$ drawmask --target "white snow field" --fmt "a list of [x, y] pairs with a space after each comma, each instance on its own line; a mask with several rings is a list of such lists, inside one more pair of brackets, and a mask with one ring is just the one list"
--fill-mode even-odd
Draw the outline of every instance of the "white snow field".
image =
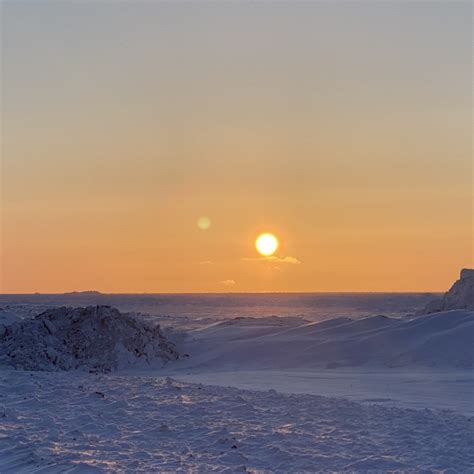
[[8, 306], [0, 314], [0, 474], [20, 473], [243, 472], [373, 472], [474, 473], [474, 313], [470, 308], [409, 317], [341, 317], [311, 322], [301, 317], [239, 317], [225, 320], [200, 317], [172, 318], [175, 327], [157, 328], [158, 318], [122, 314], [111, 308], [54, 309], [38, 316], [38, 306], [31, 307], [16, 297], [18, 306]]
[[0, 374], [0, 472], [7, 473], [178, 472], [371, 472], [472, 472], [474, 464], [474, 435], [472, 419], [449, 412], [366, 405], [346, 400], [307, 395], [280, 394], [275, 391], [245, 391], [240, 389], [195, 385], [153, 376], [94, 375], [77, 372], [34, 372], [3, 370]]

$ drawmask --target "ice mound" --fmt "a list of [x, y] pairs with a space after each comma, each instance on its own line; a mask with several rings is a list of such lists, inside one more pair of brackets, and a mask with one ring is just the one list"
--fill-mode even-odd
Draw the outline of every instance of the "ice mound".
[[18, 321], [6, 326], [0, 326], [0, 362], [20, 369], [49, 371], [83, 369], [101, 372], [106, 372], [141, 363], [162, 363], [179, 358], [173, 344], [163, 334], [159, 326], [149, 324], [129, 314], [123, 314], [113, 307], [105, 306], [91, 306], [83, 308], [73, 308], [65, 307], [50, 309], [29, 320]]
[[444, 311], [459, 309], [474, 310], [474, 269], [462, 269], [460, 273], [460, 279], [455, 282], [448, 292], [446, 292], [444, 296], [429, 303], [419, 314], [427, 314]]

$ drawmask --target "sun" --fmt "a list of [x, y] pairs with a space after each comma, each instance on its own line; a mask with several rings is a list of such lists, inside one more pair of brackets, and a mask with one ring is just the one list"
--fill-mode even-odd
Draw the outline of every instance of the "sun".
[[279, 243], [277, 238], [273, 234], [269, 233], [263, 233], [258, 236], [255, 242], [256, 249], [259, 253], [264, 256], [270, 256], [274, 254], [278, 247]]

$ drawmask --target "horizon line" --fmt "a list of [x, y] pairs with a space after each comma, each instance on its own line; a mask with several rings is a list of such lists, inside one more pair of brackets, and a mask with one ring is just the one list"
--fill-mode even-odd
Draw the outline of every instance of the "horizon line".
[[29, 292], [7, 293], [0, 292], [0, 297], [5, 296], [56, 296], [97, 294], [106, 296], [143, 295], [232, 295], [255, 294], [368, 294], [385, 294], [389, 293], [394, 294], [412, 294], [435, 293], [444, 293], [448, 290], [412, 290], [408, 291], [396, 290], [354, 290], [350, 291], [346, 290], [336, 290], [326, 291], [322, 290], [312, 291], [225, 291], [179, 292], [104, 292], [96, 290], [75, 291], [55, 292]]

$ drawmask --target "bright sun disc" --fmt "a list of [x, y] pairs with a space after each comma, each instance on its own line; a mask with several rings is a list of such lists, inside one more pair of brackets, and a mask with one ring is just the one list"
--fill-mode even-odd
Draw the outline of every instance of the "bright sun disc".
[[277, 238], [273, 234], [265, 233], [258, 236], [255, 243], [256, 248], [259, 253], [264, 256], [270, 256], [275, 253], [277, 249], [279, 244]]

